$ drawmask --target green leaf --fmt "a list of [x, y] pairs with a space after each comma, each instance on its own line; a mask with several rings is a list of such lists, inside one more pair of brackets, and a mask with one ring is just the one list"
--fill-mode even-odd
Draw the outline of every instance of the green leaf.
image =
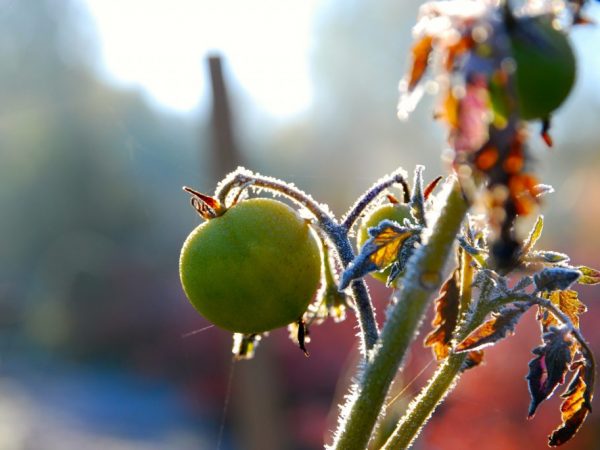
[[580, 266], [576, 268], [581, 273], [581, 277], [578, 279], [578, 283], [588, 285], [593, 285], [600, 284], [600, 271], [586, 266]]
[[543, 216], [539, 215], [533, 227], [528, 236], [523, 243], [522, 252], [525, 255], [532, 249], [542, 234], [544, 221]]
[[525, 258], [525, 262], [532, 263], [554, 264], [561, 263], [565, 263], [569, 261], [569, 256], [563, 253], [552, 251], [532, 251], [527, 254]]

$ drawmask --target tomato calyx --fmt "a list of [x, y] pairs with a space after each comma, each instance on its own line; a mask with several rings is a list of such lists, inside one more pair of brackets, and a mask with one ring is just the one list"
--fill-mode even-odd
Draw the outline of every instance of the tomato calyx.
[[184, 185], [182, 189], [191, 195], [190, 202], [192, 207], [200, 216], [206, 220], [214, 219], [224, 214], [227, 209], [215, 198], [202, 193]]

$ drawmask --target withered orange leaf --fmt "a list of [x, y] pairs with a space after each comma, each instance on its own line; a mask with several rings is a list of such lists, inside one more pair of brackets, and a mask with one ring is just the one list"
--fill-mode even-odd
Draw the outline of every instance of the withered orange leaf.
[[439, 295], [435, 301], [435, 315], [432, 321], [433, 330], [425, 337], [424, 345], [431, 347], [434, 354], [437, 360], [442, 360], [448, 356], [450, 349], [450, 342], [452, 338], [452, 334], [457, 324], [459, 308], [459, 269], [457, 268], [443, 284], [440, 289]]
[[[587, 311], [587, 307], [579, 300], [577, 291], [569, 290], [562, 291], [553, 291], [545, 296], [563, 312], [567, 315], [575, 327], [579, 329], [579, 316]], [[556, 318], [547, 310], [544, 310], [540, 315], [540, 320], [544, 330], [548, 330], [550, 326], [555, 326], [559, 324]]]
[[600, 284], [600, 271], [586, 266], [580, 266], [576, 268], [581, 272], [582, 276], [579, 278], [578, 283], [582, 284], [591, 285]]
[[434, 39], [430, 36], [425, 36], [415, 42], [411, 50], [412, 56], [412, 63], [408, 83], [408, 90], [411, 91], [415, 88], [423, 76], [428, 65], [429, 56], [433, 48], [432, 45]]
[[564, 399], [561, 405], [561, 415], [562, 423], [560, 427], [553, 431], [549, 438], [549, 446], [558, 446], [567, 442], [574, 436], [581, 426], [587, 416], [591, 411], [591, 402], [593, 394], [594, 376], [594, 367], [588, 362], [580, 365], [575, 376], [571, 382], [566, 392], [561, 395]]
[[371, 236], [364, 244], [359, 253], [342, 274], [339, 289], [345, 289], [353, 279], [359, 278], [371, 272], [378, 270], [382, 270], [395, 263], [400, 262], [404, 262], [419, 237], [420, 232], [420, 228], [412, 228], [401, 226], [395, 222], [388, 220], [384, 220], [376, 227], [370, 228], [368, 231]]
[[532, 305], [527, 302], [515, 302], [500, 309], [497, 313], [493, 313], [490, 319], [478, 327], [461, 342], [457, 346], [454, 351], [461, 352], [480, 349], [484, 347], [492, 344], [513, 333], [516, 325], [523, 314]]
[[406, 239], [414, 234], [410, 231], [400, 231], [395, 227], [389, 226], [384, 228], [375, 236], [374, 236], [372, 244], [377, 247], [373, 251], [369, 256], [369, 260], [375, 265], [377, 269], [383, 269], [395, 262], [397, 258], [400, 249]]
[[467, 354], [467, 357], [463, 363], [460, 370], [463, 372], [472, 368], [479, 366], [483, 361], [484, 355], [484, 351], [480, 350], [472, 351]]
[[543, 334], [543, 344], [535, 348], [532, 352], [537, 356], [529, 362], [529, 372], [526, 378], [531, 398], [528, 414], [529, 418], [533, 417], [537, 408], [541, 402], [550, 397], [559, 384], [564, 383], [564, 379], [568, 369], [574, 353], [573, 348], [575, 344], [571, 338], [567, 328], [557, 328], [553, 327], [547, 332]]

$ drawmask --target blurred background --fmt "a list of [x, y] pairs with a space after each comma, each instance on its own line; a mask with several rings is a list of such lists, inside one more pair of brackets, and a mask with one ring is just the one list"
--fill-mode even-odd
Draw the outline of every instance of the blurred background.
[[[343, 324], [326, 323], [313, 329], [309, 359], [279, 329], [261, 343], [254, 361], [231, 363], [231, 335], [211, 326], [194, 312], [180, 289], [177, 264], [181, 242], [200, 221], [180, 187], [187, 184], [209, 194], [217, 181], [238, 164], [295, 183], [340, 214], [376, 179], [401, 165], [411, 172], [417, 163], [426, 164], [429, 179], [443, 173], [444, 130], [430, 119], [433, 99], [425, 98], [407, 123], [396, 119], [397, 85], [404, 71], [419, 1], [292, 0], [222, 1], [0, 0], [0, 402], [0, 450], [41, 449], [164, 449], [307, 450], [321, 448], [335, 426], [337, 407], [356, 361], [356, 328], [352, 314]], [[571, 35], [580, 61], [576, 90], [556, 116], [553, 131], [555, 147], [548, 151], [534, 135], [532, 146], [542, 180], [557, 189], [541, 209], [547, 221], [541, 247], [568, 252], [575, 263], [599, 267], [600, 174], [600, 87], [599, 28], [582, 26]], [[416, 450], [459, 450], [475, 446], [481, 450], [544, 449], [547, 435], [560, 421], [558, 395], [544, 404], [532, 422], [525, 419], [528, 401], [525, 377], [531, 349], [539, 344], [539, 332], [531, 313], [518, 326], [516, 335], [487, 352], [485, 366], [467, 373], [422, 434]], [[409, 384], [396, 406], [400, 410], [434, 370], [429, 350], [416, 343], [396, 389]], [[600, 356], [600, 289], [581, 288], [581, 297], [590, 310], [582, 319], [582, 330]], [[593, 413], [578, 436], [565, 449], [600, 449], [600, 415]], [[371, 284], [381, 320], [389, 291]], [[600, 19], [597, 4], [588, 13]]]

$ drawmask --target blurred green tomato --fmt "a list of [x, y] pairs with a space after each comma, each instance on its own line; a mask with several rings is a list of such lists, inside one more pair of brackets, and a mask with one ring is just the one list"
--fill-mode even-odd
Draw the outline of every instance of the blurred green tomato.
[[562, 32], [554, 28], [547, 16], [518, 18], [514, 27], [510, 32], [512, 52], [516, 65], [516, 85], [521, 116], [524, 120], [545, 119], [567, 98], [575, 82], [576, 70], [576, 64], [575, 57], [567, 36]]
[[181, 281], [187, 297], [200, 314], [218, 326], [233, 332], [248, 334], [263, 332], [287, 325], [299, 319], [306, 310], [318, 287], [321, 274], [321, 258], [319, 245], [314, 233], [303, 219], [291, 208], [285, 204], [271, 199], [258, 198], [243, 201], [230, 208], [222, 215], [200, 225], [188, 236], [181, 251], [179, 267]]

